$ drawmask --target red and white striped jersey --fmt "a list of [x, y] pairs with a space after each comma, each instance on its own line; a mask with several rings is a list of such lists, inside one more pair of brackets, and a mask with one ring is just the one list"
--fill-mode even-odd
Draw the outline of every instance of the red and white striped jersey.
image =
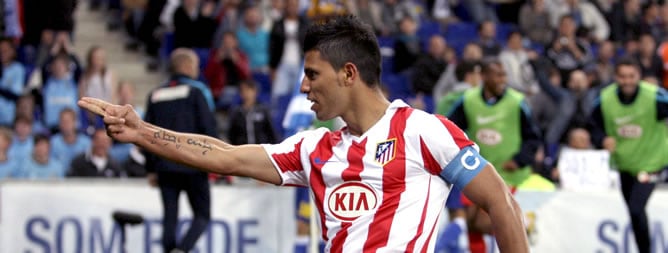
[[326, 252], [433, 252], [439, 216], [449, 192], [447, 184], [439, 175], [453, 159], [464, 161], [472, 154], [462, 157], [457, 155], [466, 147], [477, 148], [458, 127], [444, 117], [432, 115], [412, 108], [400, 100], [395, 100], [386, 111], [385, 115], [362, 136], [353, 136], [344, 129], [332, 133], [324, 128], [302, 132], [277, 145], [264, 145], [265, 149], [281, 176], [283, 185], [294, 185], [309, 186], [316, 207], [319, 213], [323, 239], [327, 241]]

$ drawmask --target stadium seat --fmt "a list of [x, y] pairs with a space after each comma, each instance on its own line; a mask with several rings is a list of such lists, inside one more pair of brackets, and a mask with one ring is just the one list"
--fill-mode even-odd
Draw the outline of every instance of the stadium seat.
[[477, 25], [474, 23], [463, 22], [459, 22], [448, 25], [444, 33], [448, 45], [454, 49], [459, 57], [461, 57], [464, 48], [467, 43], [477, 40], [478, 36], [477, 31]]
[[199, 66], [200, 72], [203, 72], [205, 68], [209, 58], [210, 53], [210, 49], [208, 48], [193, 48], [199, 59]]
[[265, 73], [258, 72], [254, 72], [253, 74], [252, 72], [252, 79], [256, 81], [258, 83], [259, 87], [258, 98], [258, 102], [263, 104], [267, 104], [270, 102], [271, 98], [271, 80], [269, 75]]
[[403, 99], [405, 100], [413, 95], [410, 89], [410, 81], [408, 77], [400, 74], [384, 73], [381, 77], [382, 82], [388, 90], [390, 99], [392, 100], [397, 99]]

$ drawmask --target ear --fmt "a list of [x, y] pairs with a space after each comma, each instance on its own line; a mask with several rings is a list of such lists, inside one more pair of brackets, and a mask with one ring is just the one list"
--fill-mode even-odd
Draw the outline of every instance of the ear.
[[346, 62], [342, 68], [342, 72], [344, 83], [347, 85], [351, 85], [353, 84], [355, 80], [359, 79], [359, 73], [357, 67], [353, 63], [349, 62]]

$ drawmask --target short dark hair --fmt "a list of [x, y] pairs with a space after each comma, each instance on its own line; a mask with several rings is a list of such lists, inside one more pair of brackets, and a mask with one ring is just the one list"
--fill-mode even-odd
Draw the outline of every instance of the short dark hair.
[[638, 62], [634, 58], [630, 57], [622, 57], [615, 62], [615, 65], [614, 70], [616, 74], [620, 67], [625, 66], [629, 66], [633, 67], [638, 70], [640, 69], [639, 66]]
[[239, 86], [244, 86], [250, 88], [254, 90], [257, 90], [258, 86], [258, 84], [255, 80], [251, 79], [244, 79], [246, 80], [242, 80], [239, 82]]
[[48, 135], [41, 133], [37, 134], [35, 134], [33, 138], [33, 142], [35, 145], [39, 143], [40, 142], [44, 141], [48, 143], [50, 143], [50, 139]]
[[315, 49], [320, 53], [322, 58], [330, 63], [333, 68], [337, 70], [341, 68], [349, 62], [355, 65], [359, 71], [362, 80], [369, 86], [379, 85], [381, 69], [381, 58], [380, 51], [377, 40], [373, 31], [370, 26], [360, 21], [357, 17], [350, 15], [344, 15], [342, 16], [335, 16], [321, 22], [311, 24], [307, 30], [303, 46], [304, 53]]
[[502, 66], [502, 64], [499, 58], [495, 57], [487, 57], [483, 59], [481, 63], [481, 71], [482, 73], [486, 73], [490, 71], [491, 67], [494, 65]]
[[460, 63], [455, 67], [455, 76], [457, 80], [461, 82], [465, 79], [466, 75], [470, 73], [475, 72], [476, 68], [480, 68], [480, 63], [477, 61], [464, 61]]

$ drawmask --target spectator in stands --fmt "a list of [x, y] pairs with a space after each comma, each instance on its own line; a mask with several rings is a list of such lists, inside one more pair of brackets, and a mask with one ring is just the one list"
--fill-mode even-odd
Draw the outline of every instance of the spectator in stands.
[[571, 71], [584, 67], [590, 58], [589, 47], [587, 42], [576, 37], [575, 30], [576, 29], [574, 17], [569, 15], [565, 15], [561, 19], [556, 38], [555, 39], [547, 50], [547, 55], [559, 70], [563, 80], [567, 80]]
[[59, 121], [59, 132], [51, 137], [50, 144], [51, 142], [51, 150], [52, 156], [56, 158], [63, 163], [63, 165], [68, 166], [73, 158], [79, 154], [84, 152], [90, 148], [91, 144], [91, 140], [88, 136], [81, 133], [77, 130], [77, 116], [75, 111], [70, 108], [65, 108], [60, 112]]
[[174, 47], [177, 48], [181, 47], [188, 48], [210, 48], [212, 44], [211, 44], [216, 28], [216, 22], [213, 15], [215, 4], [212, 0], [183, 0], [181, 6], [176, 9], [173, 15], [174, 35]]
[[[658, 77], [663, 75], [664, 68], [663, 63], [657, 52], [656, 46], [656, 42], [651, 34], [646, 33], [639, 36], [639, 49], [636, 54], [636, 58], [639, 64], [641, 72], [641, 78], [644, 78], [646, 76], [651, 76]], [[658, 83], [658, 85], [662, 86], [662, 83]]]
[[140, 24], [144, 9], [145, 0], [125, 0], [120, 3], [122, 4], [121, 8], [123, 11], [122, 17], [125, 30], [128, 40], [125, 44], [125, 49], [133, 51], [137, 51], [140, 45], [139, 42], [138, 26]]
[[500, 43], [496, 39], [496, 23], [488, 20], [483, 22], [478, 25], [478, 43], [482, 49], [483, 55], [485, 57], [497, 57], [501, 51], [501, 47]]
[[48, 80], [53, 74], [50, 68], [51, 64], [55, 59], [61, 55], [63, 55], [67, 57], [66, 65], [68, 66], [68, 74], [75, 82], [79, 82], [82, 72], [82, 67], [78, 58], [76, 54], [74, 53], [69, 35], [65, 33], [58, 33], [54, 40], [54, 41], [47, 56], [46, 56], [42, 65], [42, 81]]
[[549, 44], [553, 39], [553, 35], [554, 35], [551, 23], [551, 15], [554, 15], [548, 11], [545, 6], [545, 0], [529, 0], [521, 8], [519, 18], [519, 26], [521, 31], [533, 42], [545, 46]]
[[417, 34], [417, 23], [410, 16], [406, 16], [400, 20], [399, 34], [396, 37], [396, 41], [394, 45], [394, 49], [393, 72], [397, 73], [401, 73], [411, 68], [421, 53], [421, 42]]
[[18, 41], [22, 37], [23, 33], [22, 22], [23, 15], [22, 11], [22, 1], [14, 0], [4, 0], [2, 4], [3, 18], [2, 22], [3, 32], [4, 36]]
[[[453, 88], [459, 81], [456, 77], [455, 72], [456, 67], [458, 64], [454, 61], [450, 61], [445, 71], [441, 75], [438, 80], [435, 86], [433, 92], [434, 100], [438, 105], [438, 101], [452, 90]], [[481, 47], [475, 43], [468, 43], [464, 48], [460, 62], [474, 62], [482, 60], [483, 56]]]
[[103, 177], [107, 178], [118, 177], [125, 177], [126, 173], [122, 169], [121, 164], [110, 156], [110, 149], [112, 144], [112, 140], [106, 133], [106, 129], [97, 129], [94, 133], [92, 139], [92, 145], [83, 152], [74, 157], [69, 165], [69, 169], [67, 173], [67, 177]]
[[53, 74], [45, 83], [42, 92], [44, 104], [44, 112], [45, 126], [50, 129], [57, 131], [58, 123], [58, 118], [61, 111], [66, 108], [72, 108], [79, 116], [79, 108], [76, 103], [79, 97], [76, 83], [68, 73], [68, 56], [61, 54], [55, 58], [51, 65], [51, 71]]
[[22, 160], [21, 168], [17, 177], [29, 179], [46, 179], [63, 178], [65, 175], [65, 166], [58, 160], [50, 155], [50, 145], [49, 138], [45, 135], [39, 134], [34, 137], [34, 148], [30, 154], [25, 160]]
[[[161, 194], [164, 214], [163, 223], [162, 245], [166, 252], [187, 252], [191, 250], [200, 236], [207, 228], [210, 220], [210, 188], [208, 180], [208, 174], [158, 157], [154, 154], [146, 153], [146, 168], [149, 173], [148, 177], [150, 184], [159, 186]], [[149, 99], [145, 117], [146, 122], [173, 130], [217, 136], [216, 123], [213, 112], [213, 107], [208, 104], [201, 88], [204, 84], [189, 82], [176, 82], [172, 81], [151, 91], [148, 95]], [[178, 48], [171, 55], [171, 69], [175, 76], [180, 76], [180, 80], [197, 78], [199, 72], [197, 55], [191, 49]], [[194, 215], [192, 222], [185, 236], [178, 240], [176, 236], [178, 219], [179, 197], [182, 190], [187, 193]], [[176, 93], [181, 95], [175, 96], [157, 96], [157, 94]], [[162, 138], [171, 139], [167, 134]], [[176, 144], [180, 140], [174, 140]]]
[[240, 92], [242, 99], [242, 105], [233, 109], [230, 114], [229, 119], [230, 127], [227, 134], [230, 144], [236, 145], [247, 144], [276, 143], [278, 139], [271, 123], [271, 115], [269, 109], [263, 105], [257, 103], [258, 87], [255, 81], [251, 79], [240, 82]]
[[487, 21], [498, 22], [499, 20], [496, 12], [489, 2], [485, 0], [471, 0], [469, 1], [463, 1], [464, 6], [465, 8], [471, 16], [474, 22], [480, 24]]
[[383, 0], [380, 13], [381, 17], [381, 21], [380, 34], [384, 36], [392, 35], [396, 35], [400, 30], [399, 26], [401, 21], [406, 17], [410, 17], [413, 21], [418, 22], [419, 17], [415, 7], [411, 1], [389, 0]]
[[269, 66], [271, 75], [272, 85], [271, 89], [273, 108], [283, 111], [287, 108], [278, 105], [287, 104], [279, 101], [284, 101], [292, 95], [294, 84], [300, 81], [302, 70], [302, 61], [303, 55], [302, 46], [304, 39], [308, 21], [305, 17], [299, 15], [299, 4], [298, 0], [287, 0], [284, 17], [275, 22], [271, 30], [269, 52]]
[[506, 75], [501, 62], [493, 58], [484, 60], [481, 71], [482, 71], [483, 83], [482, 87], [478, 87], [467, 90], [453, 108], [448, 118], [467, 132], [469, 137], [480, 146], [480, 151], [496, 169], [507, 184], [513, 186], [517, 186], [524, 182], [532, 173], [531, 167], [534, 163], [535, 154], [541, 143], [541, 136], [531, 117], [524, 95], [507, 86], [505, 79]]
[[668, 31], [666, 31], [666, 24], [660, 15], [660, 10], [661, 6], [657, 3], [653, 1], [649, 1], [643, 5], [642, 10], [642, 18], [640, 26], [641, 33], [648, 33], [652, 35], [656, 41], [661, 41], [665, 38]]
[[596, 96], [600, 92], [600, 87], [592, 87], [590, 80], [587, 77], [585, 72], [581, 70], [576, 70], [571, 73], [567, 86], [570, 93], [574, 100], [575, 110], [569, 124], [569, 129], [576, 128], [583, 128], [587, 127], [588, 123], [591, 119], [591, 102], [594, 101]]
[[663, 152], [656, 152], [668, 149], [668, 128], [665, 121], [668, 116], [668, 94], [665, 90], [640, 81], [640, 67], [631, 57], [618, 60], [615, 66], [615, 76], [616, 82], [602, 90], [592, 112], [590, 129], [593, 143], [597, 148], [603, 148], [609, 151], [616, 167], [619, 171], [622, 193], [628, 209], [638, 251], [642, 253], [651, 253], [651, 241], [648, 220], [645, 207], [656, 185], [656, 180], [652, 180], [652, 176], [660, 173], [668, 164], [668, 156]]
[[156, 31], [160, 24], [160, 16], [167, 1], [168, 0], [148, 0], [144, 11], [142, 20], [138, 28], [138, 32], [139, 38], [145, 46], [145, 51], [150, 59], [146, 66], [148, 71], [156, 71], [160, 67], [160, 63], [158, 57], [161, 42], [157, 35]]
[[455, 69], [455, 76], [458, 82], [453, 86], [452, 90], [439, 100], [436, 109], [436, 113], [443, 115], [448, 115], [456, 102], [459, 100], [465, 91], [471, 88], [479, 86], [481, 81], [480, 70], [480, 63], [477, 61], [465, 61], [458, 63]]
[[86, 68], [79, 83], [79, 93], [81, 97], [85, 96], [89, 97], [93, 97], [107, 101], [116, 101], [116, 76], [113, 70], [107, 66], [106, 56], [106, 52], [101, 46], [92, 46], [89, 50], [86, 59]]
[[236, 32], [240, 48], [249, 58], [250, 67], [253, 72], [267, 72], [269, 64], [269, 33], [261, 27], [262, 18], [258, 9], [254, 6], [245, 9], [243, 22]]
[[2, 39], [0, 42], [0, 63], [2, 67], [0, 82], [0, 126], [11, 126], [16, 114], [16, 102], [23, 90], [25, 82], [25, 69], [22, 64], [16, 61], [16, 49], [12, 41], [8, 39]]
[[[92, 46], [89, 50], [86, 59], [86, 68], [82, 75], [78, 85], [78, 90], [80, 97], [93, 97], [107, 101], [116, 101], [116, 76], [113, 70], [108, 67], [106, 61], [106, 53], [104, 49], [98, 46]], [[84, 123], [81, 127], [96, 126], [101, 127], [102, 125], [101, 118], [99, 118], [95, 115], [90, 113], [85, 113]]]
[[579, 32], [580, 36], [598, 42], [608, 39], [610, 32], [610, 26], [599, 10], [592, 4], [588, 1], [576, 0], [565, 0], [565, 4], [556, 5], [549, 11], [554, 14], [551, 15], [553, 27], [560, 27], [562, 22], [562, 17], [566, 15], [571, 16], [574, 22], [575, 27]]
[[624, 1], [619, 1], [614, 4], [612, 8], [612, 14], [609, 18], [610, 26], [612, 29], [610, 35], [611, 40], [624, 43], [630, 40], [637, 40], [640, 34], [642, 25], [642, 17], [640, 0], [626, 0]]
[[[265, 17], [262, 24], [262, 28], [269, 31], [271, 30], [275, 22], [284, 18], [284, 14], [286, 2], [285, 0], [270, 0], [268, 1], [261, 1], [260, 5], [262, 16]], [[296, 10], [299, 12], [299, 9]]]
[[[523, 93], [528, 96], [532, 96], [540, 90], [529, 62], [530, 58], [535, 58], [536, 52], [530, 50], [523, 47], [523, 38], [521, 32], [515, 31], [510, 33], [506, 44], [506, 48], [500, 53], [499, 58], [507, 74], [507, 81], [509, 86]], [[534, 55], [530, 57], [531, 53]]]
[[[356, 2], [355, 8], [349, 10], [351, 14], [358, 16], [364, 23], [371, 25], [374, 30], [376, 34], [381, 34], [381, 30], [384, 26], [381, 19], [381, 5], [378, 1], [372, 0], [360, 0]], [[354, 3], [356, 1], [349, 1], [350, 3]]]
[[597, 77], [599, 84], [603, 85], [607, 85], [613, 82], [614, 74], [614, 63], [616, 51], [614, 43], [611, 41], [607, 40], [600, 43], [597, 57], [594, 63]]
[[412, 90], [415, 95], [432, 96], [433, 94], [434, 87], [440, 76], [445, 70], [447, 66], [446, 55], [446, 43], [444, 38], [437, 34], [430, 37], [429, 42], [428, 51], [420, 56], [413, 66], [412, 75]]
[[239, 9], [240, 1], [238, 0], [228, 0], [222, 2], [216, 16], [218, 22], [218, 26], [215, 35], [213, 45], [219, 45], [222, 43], [222, 39], [223, 33], [227, 32], [231, 32], [236, 33], [238, 27], [242, 20], [242, 16]]
[[17, 175], [19, 167], [19, 160], [9, 155], [9, 150], [12, 144], [13, 135], [12, 131], [8, 128], [0, 126], [0, 180], [10, 177], [14, 177]]
[[[44, 125], [43, 120], [42, 113], [41, 109], [36, 108], [35, 95], [31, 93], [27, 93], [19, 97], [17, 101], [16, 113], [16, 117], [24, 117], [29, 119], [33, 124], [32, 128], [34, 133], [47, 133], [48, 131]], [[34, 90], [35, 93], [39, 91]]]
[[240, 81], [251, 77], [251, 74], [248, 57], [239, 47], [236, 35], [232, 32], [224, 32], [223, 39], [221, 45], [217, 48], [212, 50], [204, 71], [204, 75], [207, 81], [213, 95], [221, 106], [228, 107], [231, 105], [238, 94], [238, 85]]
[[17, 115], [14, 124], [14, 136], [10, 150], [10, 157], [15, 158], [19, 161], [25, 161], [29, 156], [32, 153], [34, 144], [32, 123], [31, 119], [22, 115]]
[[455, 14], [451, 6], [450, 1], [446, 0], [427, 0], [426, 2], [427, 12], [429, 15], [443, 25], [447, 25], [449, 24], [458, 22], [459, 18]]

